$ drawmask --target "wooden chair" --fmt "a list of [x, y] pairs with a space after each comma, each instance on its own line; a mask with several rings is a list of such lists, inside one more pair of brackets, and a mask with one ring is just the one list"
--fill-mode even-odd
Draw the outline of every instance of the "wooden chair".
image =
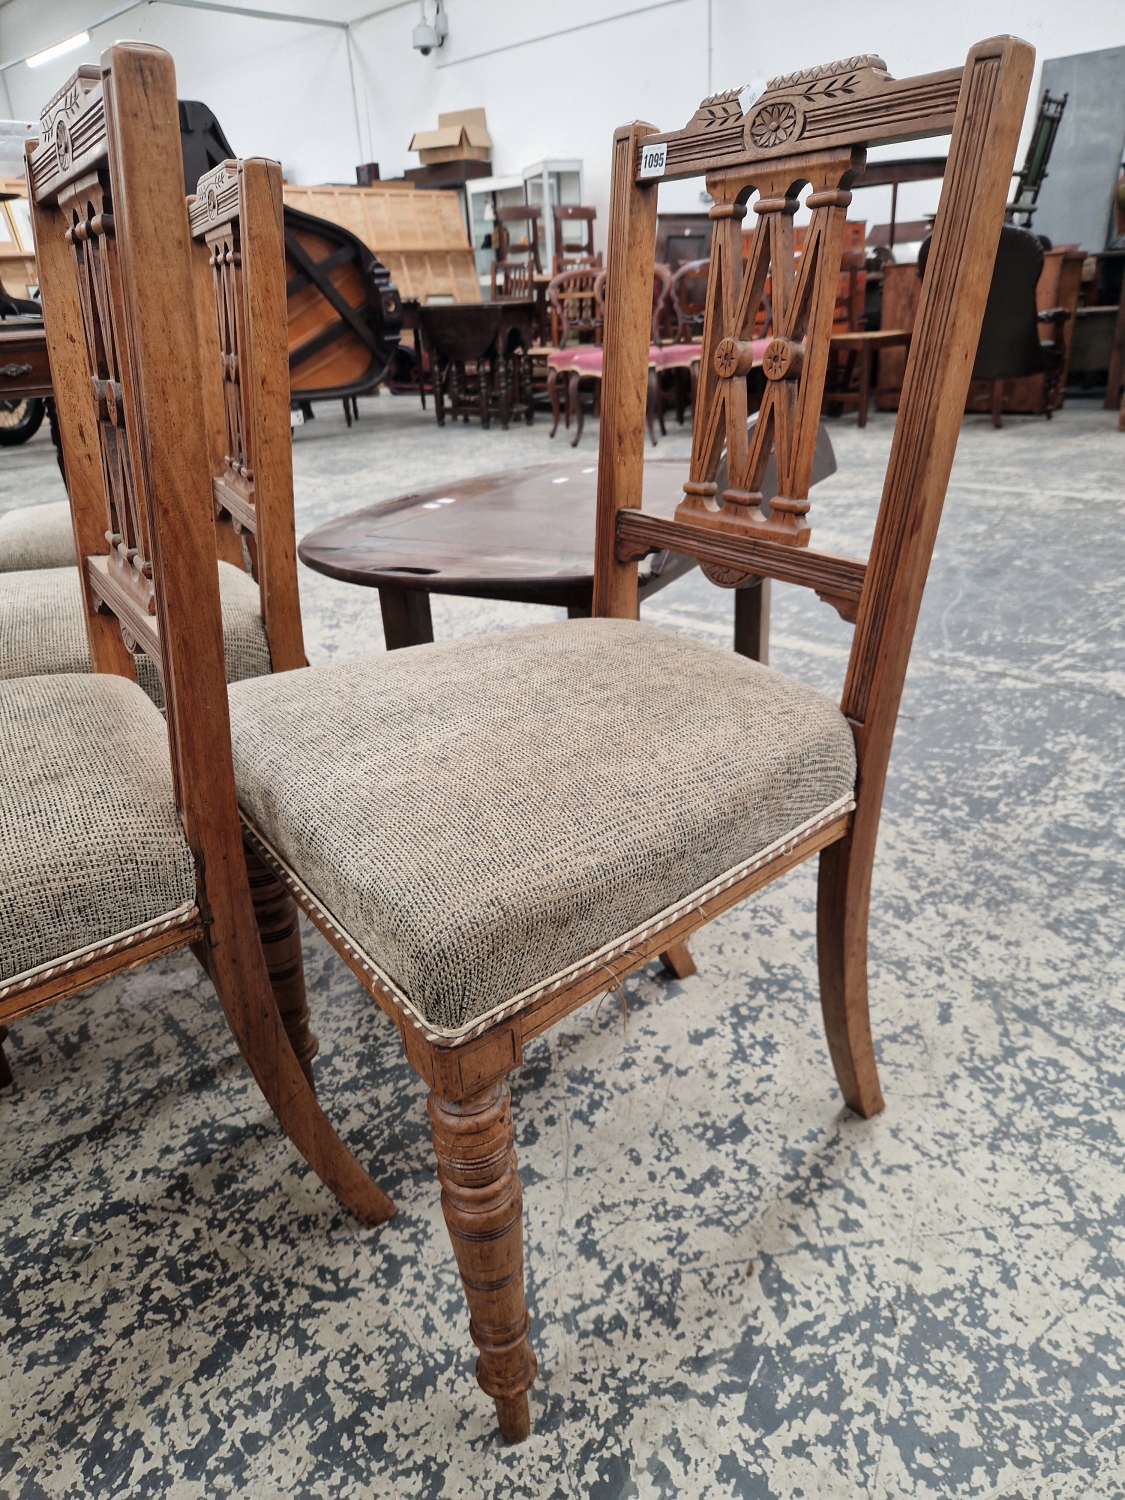
[[[190, 945], [210, 975], [240, 1050], [284, 1129], [323, 1181], [365, 1223], [388, 1218], [394, 1207], [345, 1148], [314, 1098], [297, 916], [282, 886], [257, 863], [248, 881], [231, 767], [211, 474], [187, 215], [183, 202], [175, 74], [166, 52], [140, 44], [120, 44], [104, 53], [101, 69], [83, 67], [46, 106], [28, 170], [44, 315], [69, 481], [93, 672], [0, 682], [0, 816], [6, 844], [0, 1024], [152, 959]], [[138, 687], [134, 647], [147, 653], [164, 683], [166, 722]], [[250, 297], [246, 335], [252, 342], [262, 309]], [[268, 271], [284, 299], [280, 262]]]
[[[1001, 428], [1006, 385], [1015, 379], [1043, 374], [1040, 414], [1050, 415], [1065, 367], [1064, 325], [1071, 315], [1064, 307], [1038, 309], [1035, 293], [1044, 264], [1044, 250], [1037, 237], [1028, 230], [1006, 223], [1002, 229], [990, 283], [984, 318], [972, 370], [972, 380], [988, 386], [992, 426]], [[920, 245], [918, 271], [924, 278], [930, 254], [930, 238]], [[1050, 340], [1042, 341], [1038, 325], [1047, 324], [1053, 332]]]
[[881, 350], [909, 347], [911, 335], [909, 330], [891, 328], [867, 330], [860, 327], [863, 309], [862, 281], [866, 260], [865, 251], [858, 247], [842, 250], [840, 283], [837, 294], [834, 323], [824, 395], [824, 410], [836, 416], [843, 408], [853, 406], [857, 409], [857, 426], [865, 428], [870, 400], [873, 357]]
[[[528, 1391], [536, 1374], [523, 1281], [522, 1206], [507, 1081], [529, 1040], [794, 865], [822, 851], [818, 927], [823, 1012], [844, 1101], [865, 1117], [882, 1109], [866, 993], [866, 928], [875, 839], [902, 684], [952, 459], [1034, 57], [1027, 44], [1003, 37], [973, 47], [963, 69], [894, 81], [879, 58], [859, 58], [774, 80], [743, 120], [735, 94], [711, 97], [684, 129], [662, 136], [638, 122], [618, 130], [613, 143], [594, 618], [480, 636], [234, 684], [229, 691], [232, 758], [245, 837], [398, 1026], [407, 1058], [430, 1087], [429, 1110], [445, 1218], [470, 1308], [479, 1384], [495, 1401], [502, 1436], [517, 1442], [529, 1433]], [[952, 131], [949, 164], [869, 563], [809, 549], [808, 496], [848, 188], [870, 142]], [[668, 177], [705, 176], [716, 223], [690, 479], [675, 521], [640, 511], [658, 180], [639, 173], [663, 142]], [[637, 622], [637, 559], [668, 547], [692, 556], [726, 588], [763, 576], [811, 586], [856, 625], [842, 704], [741, 657]], [[138, 352], [157, 433], [153, 486], [145, 491], [158, 575], [175, 543], [193, 541], [195, 566], [210, 577], [210, 538], [184, 519], [201, 508], [185, 477], [206, 462], [201, 438], [191, 452], [163, 397], [178, 350], [162, 351], [169, 313], [138, 309]], [[745, 347], [773, 261], [775, 336], [762, 364], [769, 383], [752, 440], [745, 429]], [[793, 276], [791, 186], [809, 180], [813, 218], [799, 274]], [[751, 187], [764, 230], [743, 277], [737, 228]], [[214, 618], [210, 651], [192, 664], [217, 705], [224, 691]], [[225, 714], [207, 719], [207, 764], [226, 781]], [[186, 618], [196, 601], [165, 588], [169, 621]], [[779, 494], [757, 491], [774, 446]], [[719, 495], [715, 477], [724, 436], [731, 482]]]
[[[276, 162], [253, 159], [225, 161], [203, 176], [188, 203], [193, 240], [193, 282], [211, 451], [212, 490], [220, 555], [241, 566], [242, 538], [247, 543], [273, 672], [306, 666], [297, 575], [289, 405], [289, 361], [286, 301], [279, 274], [286, 255], [281, 168]], [[243, 235], [243, 219], [254, 223], [254, 235]], [[243, 377], [247, 367], [255, 373], [249, 385]]]
[[701, 338], [707, 303], [707, 282], [710, 264], [709, 259], [688, 262], [680, 266], [672, 276], [669, 288], [669, 295], [675, 319], [674, 341], [687, 344]]
[[[555, 204], [553, 208], [554, 232], [554, 250], [552, 260], [552, 275], [557, 276], [564, 271], [602, 267], [602, 254], [594, 250], [594, 233], [593, 226], [597, 212], [593, 206]], [[564, 236], [564, 226], [573, 223], [586, 226], [584, 233], [578, 242], [568, 242]]]
[[[496, 210], [496, 262], [506, 262], [513, 259], [513, 251], [520, 251], [536, 274], [542, 274], [542, 263], [539, 245], [539, 222], [542, 210], [540, 205], [529, 204], [499, 206]], [[514, 224], [524, 224], [525, 230], [523, 238], [513, 245], [510, 225]]]
[[546, 357], [546, 393], [552, 409], [552, 438], [557, 430], [560, 414], [558, 383], [561, 374], [565, 379], [566, 424], [569, 428], [577, 391], [577, 381], [572, 381], [574, 347], [599, 346], [601, 339], [601, 313], [595, 293], [595, 285], [600, 273], [596, 268], [590, 267], [555, 274], [547, 288], [552, 350]]
[[536, 296], [535, 270], [532, 261], [496, 260], [491, 263], [491, 297], [493, 301], [507, 299], [530, 300]]
[[[550, 437], [555, 435], [559, 420], [558, 376], [566, 374], [566, 427], [575, 416], [576, 430], [570, 446], [577, 446], [583, 432], [582, 381], [590, 381], [591, 410], [598, 411], [604, 356], [600, 341], [604, 315], [605, 271], [564, 271], [551, 281], [552, 311], [561, 332], [561, 347], [548, 355], [547, 391], [554, 417]], [[656, 423], [665, 432], [659, 389], [659, 375], [666, 353], [660, 345], [658, 332], [661, 310], [666, 304], [670, 274], [663, 265], [654, 265], [653, 278], [649, 379], [646, 420], [652, 445], [656, 444]], [[584, 334], [593, 333], [593, 342], [570, 345], [567, 340], [574, 334], [580, 339]], [[592, 275], [592, 312], [588, 305], [587, 280]]]

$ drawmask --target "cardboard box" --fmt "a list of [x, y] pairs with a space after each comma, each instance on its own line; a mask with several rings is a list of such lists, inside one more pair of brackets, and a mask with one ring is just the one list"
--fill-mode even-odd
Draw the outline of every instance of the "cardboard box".
[[418, 152], [422, 165], [462, 160], [490, 160], [492, 144], [486, 125], [485, 109], [480, 108], [439, 114], [437, 130], [416, 132], [412, 138], [409, 149]]

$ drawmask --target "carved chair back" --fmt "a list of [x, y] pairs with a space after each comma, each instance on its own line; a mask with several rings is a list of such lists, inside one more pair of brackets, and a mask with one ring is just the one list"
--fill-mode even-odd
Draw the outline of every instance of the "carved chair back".
[[[650, 344], [660, 344], [661, 322], [666, 314], [673, 273], [658, 261], [652, 264], [652, 314], [648, 326], [648, 336]], [[606, 319], [606, 273], [598, 272], [594, 280], [594, 305], [601, 325]]]
[[132, 650], [139, 645], [154, 660], [163, 682], [174, 797], [195, 863], [199, 926], [193, 945], [212, 978], [243, 1057], [294, 1143], [325, 1182], [362, 1217], [373, 1221], [394, 1210], [340, 1141], [321, 1110], [282, 1025], [259, 935], [245, 863], [231, 758], [215, 750], [230, 743], [206, 409], [195, 298], [183, 294], [192, 281], [192, 250], [184, 198], [175, 71], [168, 53], [146, 44], [126, 43], [107, 48], [99, 67], [82, 67], [43, 109], [39, 143], [28, 159], [28, 177], [46, 334], [68, 477], [93, 668], [137, 680]]
[[201, 177], [195, 194], [188, 201], [193, 247], [194, 285], [212, 449], [212, 490], [219, 538], [233, 531], [241, 565], [241, 538], [245, 535], [259, 591], [274, 672], [306, 665], [298, 594], [290, 432], [288, 426], [289, 376], [282, 182], [279, 164], [261, 159], [227, 160]]
[[670, 296], [675, 319], [675, 336], [678, 342], [688, 342], [701, 337], [707, 303], [707, 283], [710, 265], [709, 258], [685, 263], [673, 274], [670, 287]]
[[[529, 265], [533, 266], [536, 273], [542, 274], [542, 264], [539, 246], [539, 220], [541, 216], [541, 206], [533, 204], [500, 206], [496, 210], [496, 261], [507, 262], [513, 259], [513, 250], [526, 255]], [[513, 246], [510, 225], [524, 224], [524, 236], [520, 242]]]
[[551, 341], [556, 347], [565, 348], [571, 341], [601, 343], [601, 312], [595, 293], [595, 285], [601, 273], [595, 267], [558, 273], [554, 276], [548, 286], [548, 299], [551, 316]]
[[[696, 557], [710, 580], [730, 588], [764, 577], [809, 585], [855, 627], [841, 706], [855, 731], [859, 766], [856, 820], [833, 868], [845, 871], [855, 847], [864, 853], [863, 902], [901, 688], [956, 443], [1035, 53], [1024, 42], [1003, 36], [975, 45], [963, 67], [906, 80], [893, 80], [880, 57], [864, 56], [775, 79], [743, 110], [737, 90], [707, 99], [684, 129], [664, 134], [641, 122], [620, 129], [614, 139], [593, 614], [636, 617], [636, 560], [666, 547]], [[809, 488], [852, 184], [863, 168], [868, 144], [951, 133], [952, 140], [869, 561], [816, 552], [810, 548]], [[658, 182], [703, 175], [712, 199], [713, 233], [689, 479], [673, 522], [662, 521], [640, 510], [652, 271]], [[745, 374], [753, 362], [752, 336], [769, 277], [772, 283], [773, 335], [763, 361], [766, 385], [757, 422], [748, 433]], [[795, 267], [793, 220], [804, 187], [811, 220]], [[744, 268], [740, 228], [753, 192], [758, 227]], [[771, 452], [776, 459], [777, 487], [767, 496], [761, 489]], [[726, 444], [729, 482], [719, 494], [715, 475]]]
[[525, 261], [503, 260], [494, 260], [491, 265], [491, 300], [506, 299], [530, 300], [535, 296], [534, 265], [530, 259]]
[[[662, 332], [668, 309], [673, 274], [666, 265], [654, 262], [652, 284], [652, 312], [650, 322], [650, 343], [657, 344], [661, 343]], [[604, 327], [606, 285], [607, 277], [604, 270], [597, 274], [594, 284], [596, 314], [600, 324]]]
[[[555, 204], [553, 208], [554, 232], [554, 246], [552, 264], [552, 274], [557, 275], [566, 270], [601, 266], [602, 260], [600, 253], [595, 253], [593, 224], [596, 217], [596, 210], [593, 206]], [[567, 241], [564, 234], [564, 227], [567, 223], [586, 226], [579, 239]]]

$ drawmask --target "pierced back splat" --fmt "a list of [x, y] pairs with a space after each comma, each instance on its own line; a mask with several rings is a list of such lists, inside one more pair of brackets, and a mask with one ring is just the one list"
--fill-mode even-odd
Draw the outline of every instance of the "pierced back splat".
[[212, 329], [203, 351], [205, 370], [221, 388], [221, 399], [212, 402], [212, 494], [220, 538], [229, 526], [246, 539], [259, 589], [273, 672], [306, 665], [296, 571], [296, 542], [293, 511], [291, 438], [288, 420], [290, 392], [281, 171], [277, 162], [250, 158], [226, 161], [199, 179], [196, 195], [188, 199], [189, 224], [196, 247], [196, 289], [200, 321]]
[[59, 177], [68, 178], [57, 194], [57, 207], [67, 220], [66, 240], [71, 250], [89, 372], [89, 387], [102, 474], [105, 510], [105, 553], [87, 560], [87, 581], [96, 603], [116, 614], [125, 646], [131, 651], [142, 645], [163, 675], [163, 661], [155, 622], [156, 606], [147, 518], [138, 496], [135, 455], [129, 439], [137, 424], [130, 381], [125, 370], [127, 342], [106, 141], [106, 113], [99, 68], [84, 67], [44, 108], [40, 124], [41, 149], [31, 159], [32, 192]]
[[[809, 542], [808, 496], [850, 191], [846, 187], [863, 164], [864, 152], [846, 149], [776, 166], [729, 170], [708, 177], [715, 221], [690, 474], [676, 518], [801, 547]], [[761, 360], [767, 383], [754, 433], [748, 438], [745, 376], [754, 364], [753, 330], [764, 303], [767, 278], [772, 292], [772, 338]], [[807, 201], [813, 213], [799, 262], [794, 266], [793, 217], [799, 207], [798, 192], [805, 182], [813, 187]], [[757, 188], [758, 231], [744, 272], [741, 257], [741, 230], [745, 197]], [[777, 495], [764, 496], [760, 488], [771, 452], [776, 452]], [[728, 453], [729, 487], [717, 496], [715, 478], [724, 442]], [[768, 500], [769, 516], [760, 508]]]
[[189, 203], [189, 221], [194, 239], [204, 239], [212, 268], [215, 311], [222, 382], [225, 437], [222, 474], [212, 480], [217, 512], [228, 512], [238, 529], [257, 535], [254, 495], [253, 426], [247, 406], [250, 392], [243, 380], [247, 322], [240, 219], [239, 163], [231, 159], [200, 178], [195, 199]]

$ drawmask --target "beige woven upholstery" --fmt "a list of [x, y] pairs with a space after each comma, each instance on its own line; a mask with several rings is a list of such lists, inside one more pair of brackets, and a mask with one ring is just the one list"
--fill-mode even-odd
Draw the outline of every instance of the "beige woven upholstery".
[[[0, 679], [90, 671], [89, 656], [77, 570], [72, 568], [13, 573], [0, 577]], [[228, 682], [266, 673], [271, 669], [268, 644], [261, 615], [259, 589], [251, 576], [232, 565], [220, 561], [219, 572], [226, 663]], [[137, 657], [139, 682], [155, 703], [163, 706], [162, 692], [154, 665], [142, 652]]]
[[195, 901], [194, 866], [173, 801], [167, 729], [161, 716], [135, 683], [114, 676], [85, 674], [27, 678], [0, 683], [0, 982], [85, 947], [154, 921]]
[[590, 619], [429, 645], [235, 685], [230, 690], [234, 758], [241, 805], [268, 842], [431, 1027], [456, 1029], [611, 941], [854, 794], [855, 760], [851, 731], [834, 703], [816, 691], [731, 653], [636, 622]]
[[26, 507], [0, 514], [0, 573], [38, 569], [57, 569], [75, 565], [75, 552], [69, 502], [65, 501]]

